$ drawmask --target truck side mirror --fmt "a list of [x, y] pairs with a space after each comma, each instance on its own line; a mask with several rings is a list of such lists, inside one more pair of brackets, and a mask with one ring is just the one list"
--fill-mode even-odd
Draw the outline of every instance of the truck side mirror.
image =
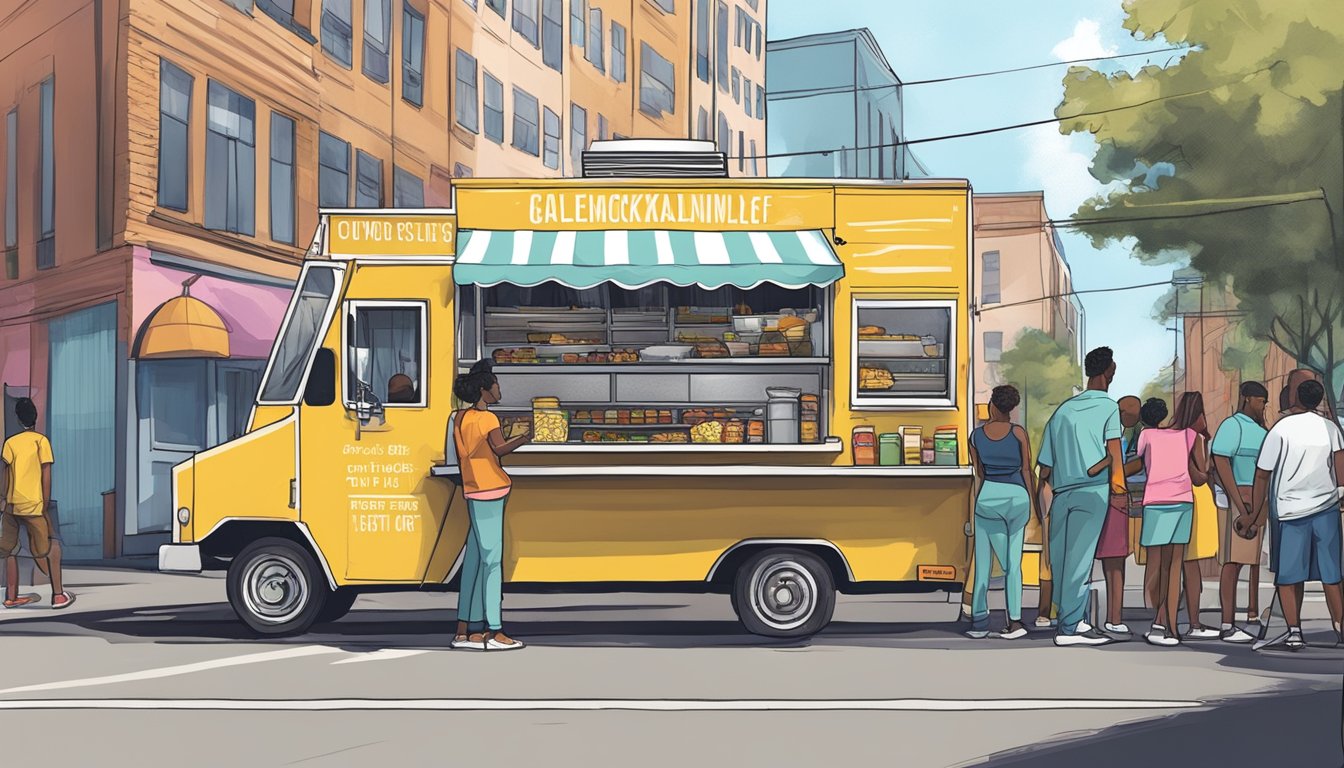
[[334, 352], [327, 348], [321, 347], [317, 351], [304, 394], [304, 404], [308, 406], [328, 406], [335, 402], [336, 392], [336, 365]]

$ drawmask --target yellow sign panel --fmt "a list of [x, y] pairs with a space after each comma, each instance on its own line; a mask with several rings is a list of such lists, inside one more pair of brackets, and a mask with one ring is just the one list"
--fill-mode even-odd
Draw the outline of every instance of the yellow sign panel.
[[831, 190], [757, 187], [714, 188], [707, 185], [676, 187], [601, 187], [497, 189], [458, 188], [457, 209], [467, 228], [493, 230], [619, 230], [660, 229], [714, 231], [744, 231], [821, 229], [834, 227], [834, 211]]
[[340, 215], [329, 216], [328, 247], [330, 255], [338, 257], [390, 256], [451, 256], [455, 254], [457, 219], [455, 215], [438, 214], [428, 215]]

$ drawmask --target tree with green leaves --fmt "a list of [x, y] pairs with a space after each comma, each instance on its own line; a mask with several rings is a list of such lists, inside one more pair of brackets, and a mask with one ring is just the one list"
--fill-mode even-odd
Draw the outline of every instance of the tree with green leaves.
[[1344, 225], [1344, 3], [1299, 0], [1126, 0], [1124, 28], [1139, 40], [1164, 39], [1191, 47], [1177, 64], [1145, 67], [1135, 74], [1073, 67], [1065, 77], [1065, 97], [1057, 112], [1062, 133], [1090, 132], [1098, 143], [1091, 174], [1111, 186], [1107, 193], [1085, 203], [1076, 215], [1096, 245], [1133, 237], [1135, 257], [1153, 264], [1189, 258], [1191, 266], [1217, 283], [1230, 282], [1251, 336], [1270, 341], [1304, 365], [1321, 373], [1332, 398], [1339, 398], [1339, 368], [1344, 352], [1344, 261], [1339, 238]]
[[1045, 425], [1057, 407], [1082, 386], [1083, 372], [1072, 350], [1048, 334], [1036, 329], [1027, 329], [1019, 335], [1012, 348], [1003, 352], [1000, 363], [1003, 381], [1018, 387], [1023, 402], [1019, 407], [1022, 422], [1029, 435], [1033, 448], [1039, 447]]
[[1174, 410], [1176, 401], [1185, 388], [1185, 375], [1184, 368], [1179, 361], [1174, 360], [1162, 368], [1143, 388], [1139, 396], [1142, 401], [1154, 398], [1163, 399], [1168, 405], [1169, 409]]

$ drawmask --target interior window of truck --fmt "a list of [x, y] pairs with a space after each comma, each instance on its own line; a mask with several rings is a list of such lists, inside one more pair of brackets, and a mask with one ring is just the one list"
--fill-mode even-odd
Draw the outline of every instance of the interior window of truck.
[[366, 303], [352, 302], [347, 317], [346, 339], [347, 351], [346, 403], [377, 401], [387, 406], [425, 406], [425, 305], [420, 303]]
[[281, 404], [293, 404], [297, 401], [301, 385], [325, 324], [336, 287], [336, 269], [324, 267], [308, 267], [292, 301], [287, 321], [276, 345], [259, 399], [262, 403]]
[[855, 309], [853, 351], [857, 372], [852, 396], [855, 406], [950, 406], [955, 404], [953, 368], [949, 362], [955, 358], [954, 302], [866, 300], [859, 299], [854, 302]]

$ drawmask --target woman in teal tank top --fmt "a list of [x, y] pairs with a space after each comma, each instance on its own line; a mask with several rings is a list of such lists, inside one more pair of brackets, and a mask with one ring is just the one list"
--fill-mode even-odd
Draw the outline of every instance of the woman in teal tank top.
[[1025, 429], [1011, 422], [1011, 414], [1021, 400], [1018, 390], [1010, 385], [1000, 385], [992, 391], [989, 408], [990, 420], [972, 432], [969, 443], [971, 459], [981, 483], [975, 502], [974, 527], [974, 565], [970, 638], [979, 639], [989, 636], [988, 585], [993, 558], [998, 560], [1004, 572], [1008, 627], [998, 635], [1005, 639], [1018, 639], [1028, 633], [1021, 621], [1022, 582], [1022, 558], [1025, 530], [1036, 499], [1035, 478], [1031, 470], [1031, 450]]

